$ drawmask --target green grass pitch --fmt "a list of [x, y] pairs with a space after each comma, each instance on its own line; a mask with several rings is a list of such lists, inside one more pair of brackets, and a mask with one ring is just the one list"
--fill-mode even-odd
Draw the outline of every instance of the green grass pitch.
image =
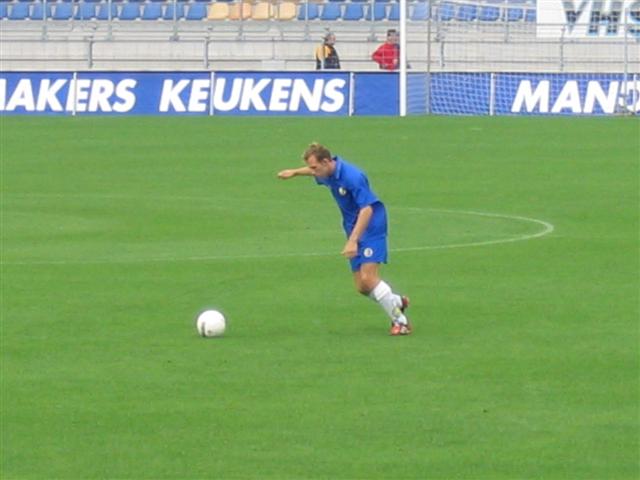
[[[341, 118], [337, 119], [191, 118], [4, 118], [0, 120], [2, 138], [1, 477], [5, 479], [193, 479], [197, 478], [310, 479], [635, 479], [639, 478], [638, 194], [640, 125], [636, 119], [502, 118]], [[390, 263], [382, 268], [384, 277], [397, 290], [411, 296], [412, 337], [389, 338], [387, 319], [377, 305], [355, 292], [347, 263], [339, 254], [344, 242], [337, 209], [328, 192], [308, 178], [277, 181], [276, 171], [300, 164], [301, 151], [314, 139], [364, 168], [390, 213]], [[204, 340], [196, 335], [193, 316], [206, 306], [221, 308], [229, 319], [226, 337]]]

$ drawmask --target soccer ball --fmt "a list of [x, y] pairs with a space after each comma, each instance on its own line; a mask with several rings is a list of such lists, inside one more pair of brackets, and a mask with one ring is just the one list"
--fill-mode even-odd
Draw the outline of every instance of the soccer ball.
[[224, 315], [218, 311], [214, 310], [206, 310], [199, 314], [196, 320], [196, 325], [198, 333], [203, 337], [219, 337], [224, 334], [226, 327], [226, 321]]

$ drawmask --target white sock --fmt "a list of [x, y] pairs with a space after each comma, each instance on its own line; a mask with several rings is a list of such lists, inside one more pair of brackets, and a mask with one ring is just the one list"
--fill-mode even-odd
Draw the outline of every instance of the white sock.
[[376, 287], [370, 292], [368, 296], [379, 304], [388, 315], [392, 322], [397, 322], [402, 324], [406, 324], [408, 323], [406, 318], [400, 309], [402, 301], [400, 296], [392, 292], [391, 288], [385, 281], [380, 281]]

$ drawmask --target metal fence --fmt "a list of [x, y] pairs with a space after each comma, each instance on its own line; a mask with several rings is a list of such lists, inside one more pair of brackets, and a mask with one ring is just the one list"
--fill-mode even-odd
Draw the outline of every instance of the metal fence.
[[[87, 20], [72, 18], [62, 21], [47, 16], [48, 8], [45, 0], [42, 19], [4, 20], [0, 23], [0, 60], [3, 70], [70, 70], [74, 69], [105, 70], [314, 70], [313, 50], [328, 29], [335, 33], [343, 70], [370, 71], [378, 69], [371, 59], [371, 53], [384, 38], [386, 30], [398, 26], [397, 21], [364, 19], [355, 22], [302, 19], [282, 20], [276, 17], [258, 21], [250, 17], [236, 20], [208, 20], [190, 21], [182, 19], [147, 21], [123, 21], [110, 16], [105, 20]], [[623, 72], [628, 74], [640, 72], [640, 37], [630, 25], [620, 24], [623, 35], [588, 38], [575, 38], [564, 34], [567, 26], [561, 26], [560, 34], [554, 38], [539, 36], [540, 24], [533, 21], [510, 21], [505, 11], [494, 21], [443, 19], [440, 2], [431, 2], [427, 20], [411, 20], [407, 26], [407, 58], [412, 70], [419, 72], [487, 72]], [[363, 4], [372, 13], [376, 3], [372, 0]], [[111, 0], [105, 2], [110, 13]], [[296, 8], [306, 8], [304, 2]]]

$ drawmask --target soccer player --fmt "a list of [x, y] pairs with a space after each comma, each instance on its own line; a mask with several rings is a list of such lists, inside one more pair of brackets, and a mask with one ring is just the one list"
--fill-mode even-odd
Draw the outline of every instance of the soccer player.
[[302, 156], [307, 166], [279, 171], [278, 177], [284, 180], [299, 176], [314, 176], [317, 184], [323, 185], [329, 188], [342, 214], [347, 241], [341, 253], [349, 259], [356, 287], [358, 291], [378, 303], [388, 315], [391, 321], [390, 335], [409, 335], [412, 331], [412, 327], [404, 312], [409, 307], [409, 299], [393, 292], [390, 286], [380, 278], [379, 265], [387, 262], [387, 219], [385, 206], [370, 188], [367, 176], [357, 167], [348, 163], [339, 156], [332, 156], [327, 148], [317, 143], [311, 143]]

